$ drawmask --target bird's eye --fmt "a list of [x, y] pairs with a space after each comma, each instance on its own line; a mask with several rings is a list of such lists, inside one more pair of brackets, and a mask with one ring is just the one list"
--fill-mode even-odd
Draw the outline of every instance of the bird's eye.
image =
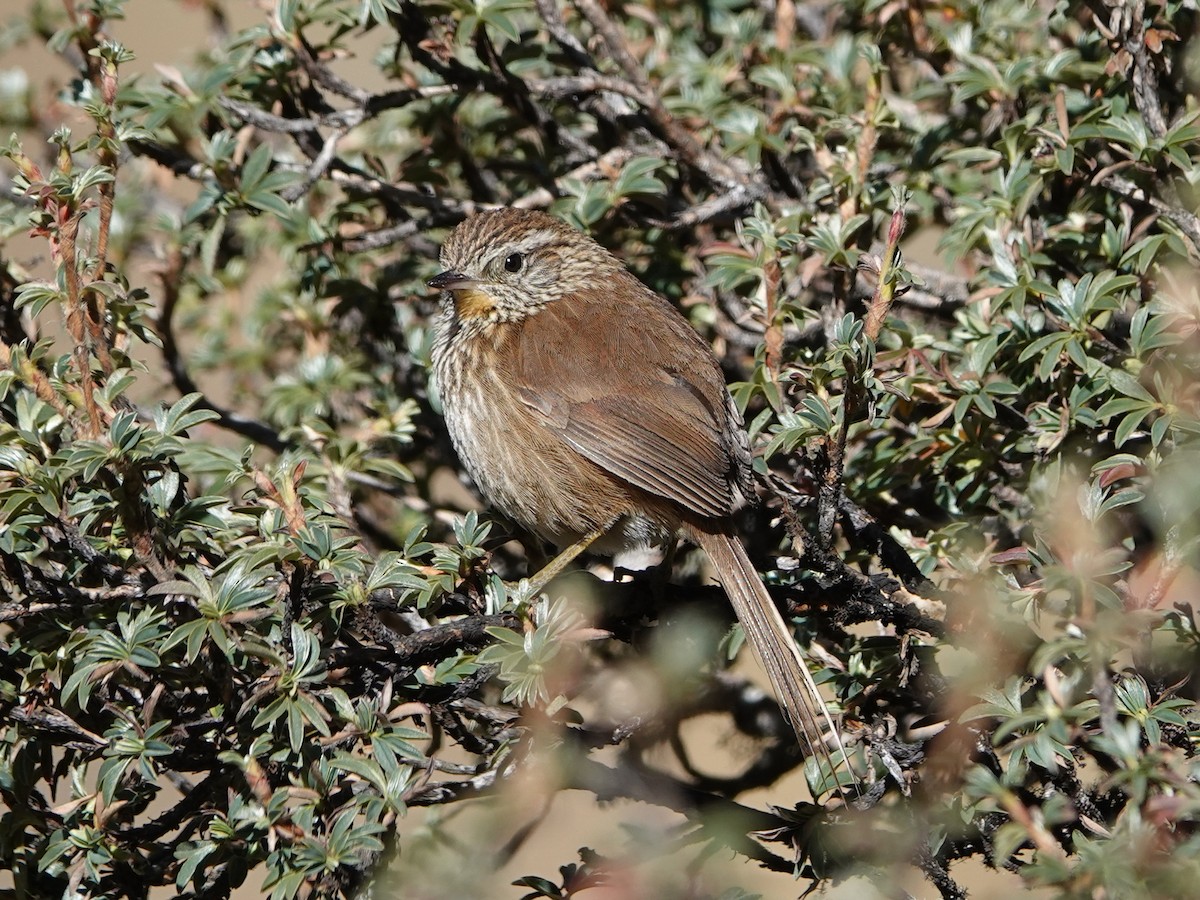
[[504, 263], [504, 267], [508, 272], [515, 273], [521, 270], [524, 262], [523, 254], [519, 253], [512, 253], [505, 258]]

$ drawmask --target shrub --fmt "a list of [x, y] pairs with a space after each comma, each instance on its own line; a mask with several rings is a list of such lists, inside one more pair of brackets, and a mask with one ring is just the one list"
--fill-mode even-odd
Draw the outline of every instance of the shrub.
[[[1200, 497], [1198, 122], [1194, 2], [796, 4], [792, 0], [600, 5], [596, 0], [282, 0], [246, 28], [232, 27], [219, 1], [203, 5], [213, 45], [189, 63], [162, 47], [157, 74], [131, 75], [121, 0], [10, 12], [0, 47], [49, 47], [75, 74], [49, 87], [18, 67], [0, 85], [11, 190], [0, 204], [0, 622], [0, 852], [15, 896], [227, 896], [244, 881], [276, 898], [386, 890], [385, 861], [410, 896], [470, 895], [522, 845], [520, 793], [537, 783], [544, 803], [567, 788], [671, 809], [676, 822], [518, 879], [511, 896], [566, 897], [603, 884], [651, 895], [746, 897], [703, 865], [718, 850], [821, 884], [865, 875], [892, 891], [898, 871], [914, 866], [943, 897], [966, 896], [951, 866], [975, 856], [1057, 896], [1193, 896], [1197, 877], [1194, 669], [1200, 634], [1194, 603]], [[741, 523], [753, 554], [843, 718], [853, 760], [837, 772], [803, 765], [814, 803], [775, 787], [769, 807], [745, 796], [802, 766], [781, 716], [730, 661], [741, 645], [720, 593], [683, 564], [673, 588], [579, 578], [539, 600], [501, 582], [530, 570], [505, 526], [468, 508], [427, 373], [435, 250], [454, 222], [490, 203], [547, 208], [589, 231], [680, 307], [717, 348], [754, 437], [762, 503]], [[410, 808], [456, 809], [490, 797], [508, 831], [438, 871], [423, 846], [467, 843], [467, 828], [447, 814], [413, 827]], [[698, 717], [734, 742], [733, 767], [707, 776], [690, 762]], [[646, 695], [638, 706], [613, 685], [622, 678]]]

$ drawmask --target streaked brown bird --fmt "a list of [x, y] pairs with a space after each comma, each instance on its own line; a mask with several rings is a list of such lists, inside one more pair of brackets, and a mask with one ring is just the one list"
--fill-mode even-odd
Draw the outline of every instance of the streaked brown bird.
[[733, 529], [731, 517], [752, 495], [751, 452], [743, 423], [711, 348], [668, 301], [645, 286], [602, 246], [560, 220], [540, 212], [505, 208], [479, 213], [458, 224], [441, 249], [442, 272], [427, 283], [445, 292], [436, 325], [433, 362], [449, 432], [462, 462], [489, 503], [534, 534], [566, 550], [538, 577], [541, 585], [586, 547], [605, 554], [665, 543], [680, 531], [706, 551], [795, 731], [809, 752], [830, 758], [823, 735], [837, 732], [800, 652]]

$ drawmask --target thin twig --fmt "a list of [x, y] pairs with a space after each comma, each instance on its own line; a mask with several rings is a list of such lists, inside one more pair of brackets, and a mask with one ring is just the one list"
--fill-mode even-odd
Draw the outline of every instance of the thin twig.
[[1200, 259], [1200, 216], [1187, 210], [1173, 206], [1152, 195], [1135, 183], [1121, 176], [1109, 172], [1100, 176], [1100, 184], [1129, 199], [1146, 204], [1179, 227], [1191, 244], [1190, 255], [1193, 260]]
[[214, 402], [201, 390], [190, 376], [174, 334], [173, 321], [180, 294], [179, 288], [185, 262], [181, 249], [176, 247], [169, 253], [167, 263], [158, 273], [163, 290], [163, 300], [155, 325], [155, 329], [161, 343], [163, 356], [177, 391], [182, 395], [197, 393], [203, 395], [196, 408], [211, 410], [219, 415], [216, 424], [268, 448], [277, 453], [281, 453], [292, 445], [268, 424], [225, 409]]
[[576, 6], [592, 26], [634, 89], [650, 101], [645, 104], [646, 111], [681, 161], [702, 174], [715, 185], [727, 189], [740, 188], [760, 197], [767, 189], [746, 173], [739, 171], [722, 159], [701, 146], [690, 131], [683, 127], [666, 108], [645, 72], [629, 50], [623, 36], [597, 0], [573, 0]]

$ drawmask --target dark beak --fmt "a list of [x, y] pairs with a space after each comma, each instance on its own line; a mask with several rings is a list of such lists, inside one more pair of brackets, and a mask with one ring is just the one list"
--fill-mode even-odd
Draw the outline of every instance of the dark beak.
[[426, 282], [429, 287], [441, 290], [450, 290], [474, 287], [478, 283], [467, 275], [451, 270], [447, 270], [438, 274]]

